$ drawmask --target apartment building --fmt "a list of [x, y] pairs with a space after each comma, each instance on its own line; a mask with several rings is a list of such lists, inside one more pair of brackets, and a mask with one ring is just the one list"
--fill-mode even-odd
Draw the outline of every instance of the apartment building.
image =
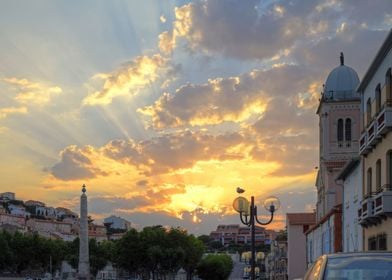
[[[251, 231], [249, 227], [241, 227], [237, 224], [233, 224], [231, 225], [218, 225], [216, 230], [210, 233], [210, 238], [215, 241], [218, 241], [222, 243], [222, 245], [237, 244], [251, 244]], [[269, 236], [267, 236], [265, 228], [257, 226], [255, 228], [255, 244], [265, 244], [268, 239], [269, 241]]]
[[358, 209], [358, 219], [364, 230], [363, 243], [364, 250], [392, 250], [392, 139], [392, 78], [391, 74], [392, 60], [392, 29], [386, 39], [377, 53], [358, 88], [361, 98], [361, 133], [359, 150], [362, 160], [362, 175], [363, 179], [362, 186], [363, 199]]

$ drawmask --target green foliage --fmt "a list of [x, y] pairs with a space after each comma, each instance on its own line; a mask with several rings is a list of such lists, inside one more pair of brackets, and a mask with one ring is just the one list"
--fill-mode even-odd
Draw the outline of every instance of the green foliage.
[[[140, 232], [133, 229], [129, 231], [119, 240], [98, 242], [94, 239], [89, 239], [90, 266], [93, 276], [110, 261], [116, 266], [145, 278], [151, 275], [156, 278], [164, 278], [168, 275], [174, 275], [181, 267], [185, 269], [190, 279], [202, 257], [205, 247], [202, 241], [192, 235], [188, 235], [186, 231], [178, 228], [167, 229], [161, 226], [146, 227]], [[31, 269], [43, 271], [49, 271], [50, 258], [52, 260], [53, 270], [59, 269], [62, 261], [67, 260], [73, 268], [77, 268], [79, 252], [79, 237], [70, 242], [59, 240], [46, 239], [37, 235], [19, 233], [11, 234], [0, 230], [0, 270], [16, 273]]]
[[280, 230], [276, 238], [277, 241], [287, 241], [287, 228], [283, 230]]
[[190, 277], [200, 260], [204, 251], [203, 243], [192, 235], [188, 235], [186, 231], [178, 228], [172, 228], [168, 230], [160, 226], [154, 226], [152, 227], [145, 227], [140, 233], [134, 230], [129, 231], [126, 235], [115, 244], [115, 261], [118, 266], [124, 269], [138, 274], [143, 277], [152, 273], [153, 277], [158, 276], [164, 277], [164, 275], [175, 274], [182, 266], [187, 272]]
[[[62, 261], [66, 260], [75, 268], [77, 268], [79, 251], [79, 239], [77, 238], [71, 242], [67, 242], [59, 240], [46, 239], [35, 234], [31, 235], [18, 232], [11, 234], [4, 231], [0, 231], [0, 270], [5, 270], [17, 273], [27, 269], [31, 269], [45, 271], [49, 271], [50, 260], [52, 260], [53, 270], [59, 269]], [[112, 261], [114, 247], [113, 242], [106, 242], [98, 243], [92, 238], [89, 245], [91, 270], [94, 274], [106, 265], [107, 261]]]
[[233, 263], [231, 257], [225, 254], [213, 254], [205, 257], [200, 263], [197, 268], [198, 275], [201, 279], [210, 280], [223, 280], [228, 279], [233, 268]]

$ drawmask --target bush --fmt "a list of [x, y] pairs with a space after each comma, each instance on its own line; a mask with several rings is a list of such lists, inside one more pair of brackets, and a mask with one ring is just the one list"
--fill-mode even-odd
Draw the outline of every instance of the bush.
[[225, 254], [213, 254], [209, 255], [202, 259], [197, 268], [198, 275], [201, 279], [210, 280], [223, 280], [228, 279], [233, 268], [233, 263], [231, 257]]

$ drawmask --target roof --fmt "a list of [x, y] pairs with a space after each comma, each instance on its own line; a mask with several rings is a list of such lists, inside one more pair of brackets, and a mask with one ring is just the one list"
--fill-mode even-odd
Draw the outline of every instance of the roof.
[[336, 180], [345, 180], [353, 171], [358, 165], [360, 162], [360, 158], [356, 157], [354, 158], [353, 158], [345, 164], [345, 165], [342, 170], [339, 174]]
[[363, 251], [359, 252], [342, 252], [330, 254], [325, 255], [329, 258], [335, 258], [354, 257], [360, 257], [379, 256], [391, 256], [392, 254], [392, 252], [390, 251]]
[[286, 216], [287, 223], [290, 225], [310, 225], [315, 224], [315, 217], [316, 219], [315, 213], [287, 213]]
[[362, 93], [367, 86], [380, 65], [392, 47], [392, 30], [391, 28], [386, 38], [369, 67], [362, 80], [357, 89], [358, 92]]
[[[355, 91], [359, 83], [359, 78], [355, 70], [348, 66], [344, 65], [340, 65], [332, 70], [328, 76], [325, 83], [324, 94], [328, 96], [331, 92], [331, 98], [335, 99], [339, 96], [332, 94], [341, 92], [346, 93], [351, 93]], [[340, 99], [346, 99], [344, 95], [339, 95]], [[346, 96], [354, 97], [350, 95]]]

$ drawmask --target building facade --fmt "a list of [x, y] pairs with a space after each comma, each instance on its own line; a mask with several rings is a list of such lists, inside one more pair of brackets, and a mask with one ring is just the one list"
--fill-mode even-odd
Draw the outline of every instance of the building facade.
[[16, 198], [15, 193], [11, 192], [3, 192], [5, 193], [0, 193], [0, 201], [6, 202], [7, 201], [15, 200]]
[[270, 244], [270, 252], [265, 258], [265, 268], [266, 278], [272, 280], [288, 280], [287, 265], [287, 249], [288, 247], [287, 240], [273, 240]]
[[305, 234], [308, 230], [315, 222], [315, 213], [286, 213], [287, 239], [287, 254], [288, 262], [287, 267], [288, 279], [302, 278], [305, 273], [307, 267], [306, 256], [306, 236]]
[[360, 147], [359, 151], [362, 159], [362, 174], [363, 178], [362, 185], [363, 200], [358, 208], [358, 218], [364, 230], [363, 243], [364, 250], [392, 250], [392, 147], [392, 76], [391, 72], [392, 62], [392, 30], [391, 30], [375, 57], [358, 88], [361, 98], [361, 114], [362, 112]]
[[127, 231], [131, 229], [131, 222], [130, 222], [123, 218], [112, 215], [113, 216], [108, 217], [104, 219], [104, 224], [108, 224], [111, 229], [117, 229]]
[[48, 220], [38, 219], [31, 219], [27, 220], [26, 224], [31, 232], [37, 232], [38, 234], [45, 233], [53, 233], [55, 232], [67, 234], [71, 234], [72, 225], [68, 223], [61, 222]]
[[3, 213], [4, 214], [0, 214], [0, 225], [7, 225], [5, 224], [14, 225], [19, 227], [23, 227], [26, 225], [26, 221], [25, 217], [21, 216], [7, 214]]
[[362, 228], [358, 221], [357, 213], [362, 201], [362, 167], [360, 158], [356, 157], [349, 161], [342, 170], [337, 179], [343, 185], [342, 222], [342, 244], [343, 252], [355, 252], [363, 250], [362, 242]]
[[[251, 231], [249, 227], [241, 227], [237, 224], [230, 225], [218, 225], [216, 230], [210, 233], [210, 237], [213, 241], [217, 241], [221, 243], [221, 244], [225, 246], [231, 244], [251, 244]], [[260, 244], [265, 244], [268, 239], [269, 241], [269, 237], [266, 233], [266, 229], [262, 227], [256, 226], [255, 229], [255, 244], [259, 245]]]

